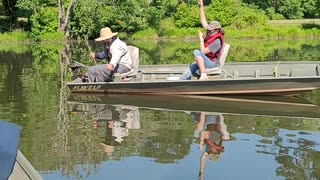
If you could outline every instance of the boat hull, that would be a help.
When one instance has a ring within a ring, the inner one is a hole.
[[[284,95],[295,94],[303,92],[315,90],[320,88],[320,77],[303,77],[299,78],[289,78],[267,79],[261,79],[221,80],[215,80],[201,81],[197,80],[185,81],[166,81],[144,82],[119,82],[97,83],[69,83],[68,86],[72,92],[85,93],[115,93],[138,94],[153,94],[172,95],[176,94],[185,95],[241,95],[245,94],[258,95]]]
[[[189,66],[185,65],[151,65],[141,66],[137,77],[131,81],[90,83],[66,83],[73,93],[110,93],[141,94],[176,95],[287,95],[294,94],[320,89],[320,80],[319,71],[320,62],[286,62],[279,64],[275,62],[250,62],[248,63],[233,63],[225,64],[221,73],[216,75],[212,75],[209,80],[199,81],[201,80],[184,80],[170,81],[166,80],[167,77],[178,76]]]

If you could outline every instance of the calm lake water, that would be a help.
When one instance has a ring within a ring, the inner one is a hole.
[[[148,108],[138,103],[131,105],[103,102],[82,103],[70,100],[69,92],[64,83],[70,77],[61,64],[65,51],[69,58],[88,64],[92,63],[87,58],[88,51],[83,44],[72,44],[66,51],[65,47],[53,43],[29,45],[0,44],[0,118],[17,124],[23,127],[20,143],[21,151],[44,179],[186,179],[198,179],[199,171],[203,167],[203,179],[221,179],[225,180],[240,179],[320,179],[320,113],[318,117],[281,116],[281,112],[266,115],[247,113],[252,111],[232,112],[213,108],[209,110],[193,109],[191,104],[185,104],[186,110],[156,108],[158,102],[154,102],[154,108]],[[231,48],[227,61],[320,61],[320,40],[281,40],[277,41],[247,40],[230,40]],[[130,42],[140,48],[141,64],[189,63],[192,50],[198,45],[194,42],[178,43],[172,41],[166,42]],[[205,149],[210,145],[205,145],[199,151],[200,137],[207,134],[213,144],[210,150]],[[313,92],[302,97],[316,104],[320,104],[320,92]],[[99,49],[96,43],[91,43],[93,51]],[[210,152],[208,157],[202,156],[205,151]]]

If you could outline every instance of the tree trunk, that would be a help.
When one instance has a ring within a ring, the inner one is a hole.
[[[69,26],[70,16],[71,11],[73,7],[76,2],[76,0],[71,0],[69,5],[65,13],[64,9],[64,5],[63,7],[64,1],[62,0],[58,0],[59,17],[58,21],[59,25],[58,31],[61,32],[63,32],[66,38],[69,38],[70,30]]]
[[[16,13],[17,9],[16,4],[17,4],[17,0],[2,0],[2,4],[5,15],[8,16],[8,19],[5,20],[8,20],[9,24],[9,31],[12,31],[12,22],[16,20]]]

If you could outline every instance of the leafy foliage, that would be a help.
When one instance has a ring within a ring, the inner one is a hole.
[[[199,19],[199,9],[197,6],[193,6],[189,7],[186,3],[183,3],[179,5],[177,9],[177,13],[174,16],[174,23],[177,27],[181,28],[182,26],[183,28],[190,27],[196,27],[201,25]]]
[[[41,35],[48,33],[56,32],[58,28],[58,23],[56,18],[58,13],[56,8],[47,7],[47,8],[40,9],[40,12],[33,14],[30,18],[32,30],[31,28],[31,36],[35,38],[37,38]]]
[[[271,8],[267,8],[266,11],[265,9],[267,17],[271,20],[279,20],[284,19],[284,16],[278,13],[276,13],[274,8],[273,7],[269,7]]]
[[[216,20],[220,22],[223,27],[226,26],[230,25],[234,20],[235,16],[237,15],[241,4],[240,3],[238,0],[222,0],[218,1],[213,1],[213,3],[212,3],[205,8],[207,21],[209,21]]]
[[[240,8],[239,7],[238,12],[234,19],[233,24],[233,25],[239,29],[241,29],[252,26],[259,25],[263,25],[267,22],[267,18],[263,11],[258,9],[256,9],[253,7],[250,8],[249,6],[244,6]]]
[[[87,0],[85,1],[78,1],[75,7],[72,12],[72,21],[70,25],[72,29],[71,31],[73,36],[75,37],[88,34],[90,35],[89,33],[94,31],[95,29],[95,18],[96,14],[97,2],[96,0]]]
[[[302,18],[304,14],[303,13],[303,8],[301,6],[301,1],[293,0],[284,0],[282,1],[282,5],[283,6],[279,7],[279,12],[283,14],[283,15],[289,19],[300,19]]]
[[[10,16],[8,17],[13,17],[15,15],[17,8],[16,6],[17,0],[2,0],[2,2],[4,9],[5,15]]]
[[[171,35],[179,36],[181,34],[179,30],[186,32],[193,32],[188,28],[197,28],[201,27],[199,19],[199,9],[196,1],[186,0],[125,0],[115,0],[111,1],[107,0],[98,0],[76,1],[70,12],[70,23],[61,24],[65,19],[60,17],[56,10],[59,6],[55,0],[15,0],[11,1],[2,1],[4,15],[13,12],[29,19],[30,28],[23,29],[30,31],[31,37],[38,39],[45,34],[54,32],[59,28],[68,29],[68,37],[70,32],[72,38],[82,38],[87,35],[92,39],[98,36],[101,28],[106,26],[122,34],[127,37],[137,32],[149,29],[156,30],[156,36]],[[207,21],[219,20],[223,27],[232,26],[241,29],[265,24],[267,19],[275,20],[284,19],[320,18],[320,0],[222,0],[218,1],[204,0],[205,9]],[[67,11],[68,3],[75,1],[69,0],[62,2],[62,10]],[[20,26],[12,26],[11,22],[3,25],[9,30]],[[57,23],[60,23],[60,27]]]

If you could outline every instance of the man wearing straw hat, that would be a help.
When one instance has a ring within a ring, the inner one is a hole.
[[[113,80],[112,77],[113,73],[117,72],[118,73],[125,73],[130,71],[132,67],[131,68],[132,61],[129,55],[127,45],[117,37],[118,32],[112,32],[110,28],[106,27],[100,30],[100,37],[94,40],[103,42],[104,50],[99,53],[90,53],[89,58],[101,60],[105,58],[107,59],[107,64],[101,64],[89,67],[88,70],[88,82],[108,82]]]

